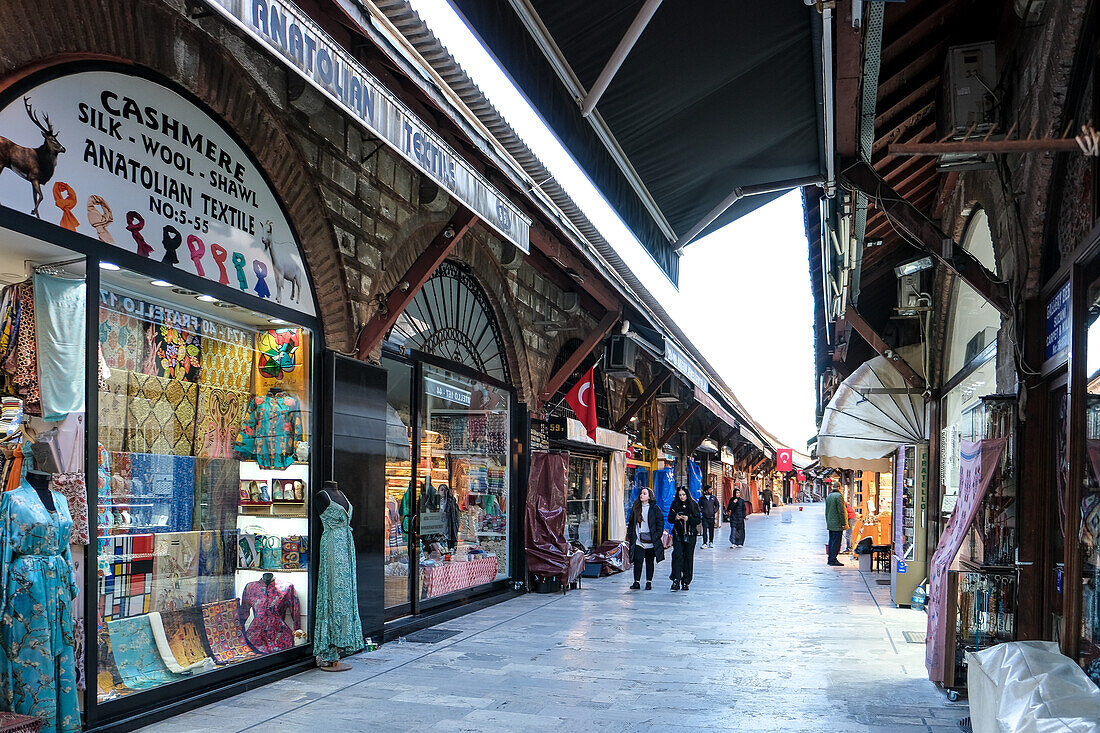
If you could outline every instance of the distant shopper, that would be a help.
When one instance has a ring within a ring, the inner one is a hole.
[[[699,508],[684,486],[677,489],[676,499],[672,502],[667,518],[672,525],[673,552],[672,563],[672,582],[671,590],[689,590],[689,585],[693,577],[693,563],[695,546],[698,536],[697,527],[701,520]]]
[[[764,514],[770,516],[773,500],[773,492],[771,488],[765,488],[761,493]]]
[[[720,507],[720,503],[713,494],[712,490],[709,486],[704,489],[704,495],[700,498],[699,507],[702,520],[703,534],[703,542],[702,547],[706,548],[709,547],[713,548],[715,527],[717,517]]]
[[[828,551],[828,566],[840,566],[844,565],[837,558],[840,548],[843,531],[845,527],[847,519],[844,500],[837,485],[833,487],[825,502],[825,516],[829,534]]]
[[[843,552],[848,553],[852,551],[852,535],[855,521],[857,514],[855,510],[849,503],[845,501],[845,506],[847,521],[847,525],[844,532],[844,541],[845,547]]]
[[[726,509],[726,518],[730,525],[730,549],[744,547],[745,535],[745,520],[747,512],[746,502],[741,496],[741,489],[734,489],[733,496],[728,503]]]
[[[660,509],[652,499],[650,488],[642,488],[631,509],[627,530],[627,537],[630,548],[634,574],[634,582],[629,588],[639,590],[643,561],[646,569],[646,590],[650,590],[654,571],[654,564],[664,560],[664,547],[662,543],[664,520]]]

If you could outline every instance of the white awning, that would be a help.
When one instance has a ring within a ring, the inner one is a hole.
[[[902,445],[922,443],[927,440],[926,404],[922,394],[909,387],[884,357],[878,356],[858,367],[838,388],[825,411],[819,431],[817,448],[820,466],[857,470],[886,472],[891,470],[891,455]],[[907,359],[914,369],[920,371],[918,359]]]

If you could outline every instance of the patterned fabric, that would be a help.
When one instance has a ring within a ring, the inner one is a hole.
[[[233,598],[225,601],[202,605],[202,612],[204,629],[211,653],[216,663],[223,664],[245,661],[260,656],[249,645],[245,637],[241,624],[238,598]]]
[[[50,488],[64,496],[68,503],[73,522],[71,544],[88,545],[90,541],[89,531],[88,506],[87,492],[84,473],[58,473],[51,476]]]
[[[320,560],[318,570],[314,654],[324,663],[336,662],[338,656],[346,656],[362,649],[364,645],[362,627],[359,614],[356,575],[356,556],[350,526],[350,511],[333,501],[321,514],[323,531],[320,542]]]
[[[123,681],[114,659],[111,647],[110,636],[106,625],[102,625],[97,634],[97,701],[102,702],[114,699],[130,692]]]
[[[498,569],[497,558],[491,555],[482,555],[463,562],[450,562],[430,567],[422,567],[422,598],[433,598],[464,589],[492,582],[496,577]]]
[[[198,416],[196,434],[196,456],[216,458],[232,458],[234,442],[241,429],[241,421],[245,408],[251,400],[251,395],[245,393],[200,385],[198,389]]]
[[[100,536],[107,534],[114,520],[114,514],[111,496],[111,487],[110,483],[111,473],[110,453],[100,441],[98,448],[97,491],[98,500],[97,521],[97,530]]]
[[[309,382],[309,369],[311,354],[310,335],[308,330],[299,328],[284,328],[262,331],[256,334],[254,389],[255,393],[261,394],[277,386],[300,395],[306,395]]]
[[[282,538],[282,557],[281,564],[283,569],[290,570],[296,570],[304,568],[301,562],[301,548],[304,543],[305,538],[298,535],[293,535]]]
[[[98,438],[108,451],[122,451],[126,449],[126,437],[128,394],[131,372],[120,369],[112,369],[110,374],[104,381],[105,390],[101,389],[98,396],[99,429]]]
[[[156,374],[161,377],[186,381],[194,383],[198,381],[201,364],[201,348],[199,331],[188,331],[173,325],[161,323],[149,325],[153,330],[153,343],[155,350]]]
[[[172,672],[180,674],[213,668],[214,664],[204,637],[201,611],[197,608],[187,608],[182,610],[155,612],[149,614],[150,624],[158,651],[167,668]]]
[[[132,474],[132,457],[130,453],[124,452],[111,452],[111,470],[110,481],[113,509],[112,534],[123,534],[131,532],[133,523],[131,502],[133,497]]]
[[[103,621],[145,614],[152,610],[152,586],[154,563],[155,536],[150,534],[103,537],[99,539],[99,560],[98,577],[99,617]]]
[[[283,585],[274,580],[268,584],[261,579],[247,584],[242,595],[240,608],[242,620],[246,628],[245,635],[251,646],[261,653],[271,653],[293,647],[293,631],[301,627],[301,612],[299,599],[293,585]],[[288,615],[290,619],[290,625],[286,624]],[[253,617],[249,623],[250,610]]]
[[[0,623],[0,701],[4,710],[41,717],[45,722],[42,730],[59,733],[75,733],[81,729],[78,702],[71,603],[78,593],[69,548],[72,521],[63,496],[51,491],[54,511],[49,511],[38,494],[25,480],[16,490],[5,493],[0,501],[0,607],[4,623]]]
[[[195,458],[195,514],[192,529],[218,529],[235,526],[238,509],[240,462],[233,458]]]
[[[161,533],[156,535],[153,587],[153,609],[159,611],[179,610],[197,605],[199,561],[199,532],[187,531]]]
[[[33,290],[33,285],[30,280],[16,285],[16,295],[20,303],[20,314],[15,345],[4,368],[12,375],[12,381],[16,395],[24,399],[24,411],[28,414],[36,415],[40,413],[40,395],[38,381],[37,347]]]
[[[187,456],[162,455],[143,453],[130,453],[134,504],[132,518],[135,525],[140,528],[152,528],[164,532],[183,532],[192,529],[193,520],[195,473],[195,459]]]
[[[200,342],[201,356],[201,368],[199,380],[201,385],[237,392],[252,394],[253,351],[249,346],[234,344],[222,339],[202,337]]]
[[[262,535],[239,533],[236,540],[237,552],[237,565],[241,568],[252,568],[256,569],[261,567]]]
[[[165,664],[157,648],[150,623],[149,614],[127,618],[122,618],[108,621],[107,625],[111,640],[112,655],[124,685],[133,690],[142,690],[158,687],[176,680],[181,677],[171,672]]]
[[[141,321],[133,316],[100,306],[99,341],[105,362],[111,370],[124,370],[128,372],[141,372],[144,360],[144,341]]]
[[[228,530],[200,531],[200,547],[198,581],[198,604],[206,604],[224,600],[234,597],[236,591],[234,586],[237,554],[237,530]]]
[[[255,460],[262,469],[283,469],[294,462],[296,443],[305,437],[300,403],[297,397],[287,392],[281,392],[274,395],[269,394],[261,397],[256,397],[249,403],[235,447],[236,452],[246,460]]]
[[[127,449],[134,453],[153,453],[189,456],[194,454],[195,426],[197,411],[197,387],[194,383],[160,377],[131,373],[129,378],[126,423]]]

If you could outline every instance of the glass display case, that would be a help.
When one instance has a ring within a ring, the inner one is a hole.
[[[891,598],[895,605],[905,607],[911,606],[913,589],[925,579],[927,572],[926,528],[925,511],[927,503],[928,471],[928,445],[922,444],[900,447],[895,457],[894,495],[892,504],[893,526],[893,542],[891,576]]]
[[[950,688],[965,689],[967,685],[967,670],[964,653],[980,651],[996,644],[1014,640],[1016,635],[1016,600],[1017,586],[1015,571],[987,570],[983,571],[950,571],[948,583],[948,620],[954,618],[953,634],[949,633],[946,661],[949,666],[945,676]]]

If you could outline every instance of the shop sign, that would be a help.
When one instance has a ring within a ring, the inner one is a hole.
[[[207,0],[211,5],[244,31],[270,50],[299,75],[371,133],[387,143],[400,155],[466,205],[490,226],[524,252],[529,254],[530,220],[458,154],[301,10],[287,0]]]
[[[899,574],[903,574],[907,573],[907,562],[903,560],[899,559],[896,562],[896,572]]]
[[[1070,338],[1069,330],[1070,326],[1070,312],[1071,292],[1070,283],[1068,282],[1055,293],[1047,303],[1046,312],[1045,353],[1044,360],[1049,360],[1062,355],[1068,350]]]
[[[442,512],[424,512],[420,514],[419,531],[420,536],[424,536],[444,534],[444,518]]]
[[[665,361],[697,387],[704,392],[709,392],[709,382],[704,374],[687,354],[673,343],[671,339],[665,338]]]
[[[295,236],[276,198],[252,159],[216,120],[172,90],[148,79],[116,72],[86,70],[51,79],[22,94],[0,110],[1,157],[15,174],[0,175],[0,203],[83,235],[307,314],[316,313]]]
[[[556,416],[551,418],[547,423],[547,428],[548,438],[552,440],[566,440],[568,437],[568,419],[564,416]]]
[[[723,464],[734,465],[734,453],[728,446],[722,446],[720,455],[720,459]]]
[[[460,388],[429,377],[425,377],[426,391],[429,395],[456,403],[464,406],[469,407],[471,403],[471,395],[469,391]]]

